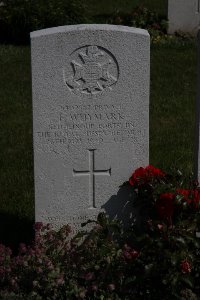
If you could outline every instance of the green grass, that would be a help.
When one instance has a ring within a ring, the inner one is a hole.
[[[30,50],[26,47],[0,46],[0,111],[0,202],[0,238],[6,241],[15,241],[15,232],[20,233],[21,240],[27,237],[26,225],[29,224],[34,217],[33,182],[32,133],[31,90],[30,61]]]
[[[11,243],[26,240],[30,236],[31,228],[34,217],[33,161],[32,128],[31,85],[30,52],[30,47],[0,46],[0,157],[0,240],[4,242]],[[193,159],[194,145],[194,114],[196,87],[196,47],[195,43],[189,43],[185,45],[177,44],[164,45],[162,46],[157,45],[152,47],[151,54],[151,84],[150,127],[150,162],[156,166],[168,170],[170,166],[175,166],[182,169],[187,173],[193,169],[194,157]]]
[[[117,12],[117,11],[121,11],[123,13],[127,13],[132,11],[134,7],[143,5],[148,8],[152,11],[154,11],[162,15],[167,16],[167,0],[114,0],[116,1],[108,0],[100,0],[102,1],[96,0],[87,0],[86,3],[89,9],[89,12],[91,16],[104,15],[110,15]]]
[[[182,45],[178,44],[171,44],[171,46],[153,47],[151,54],[151,89],[150,122],[150,159],[151,163],[160,167],[167,169],[174,167],[182,169],[187,173],[193,172],[194,162],[195,120],[195,103],[197,79],[197,56],[195,43]]]

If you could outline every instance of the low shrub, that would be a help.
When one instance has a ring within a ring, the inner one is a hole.
[[[75,237],[70,237],[70,228],[67,224],[58,231],[53,230],[50,225],[44,225],[40,223],[35,223],[35,239],[30,246],[20,244],[18,256],[14,256],[9,248],[0,244],[0,293],[1,299],[33,299],[37,300],[48,299],[70,300],[74,299],[103,300],[162,299],[166,300],[173,299],[192,300],[199,299],[200,291],[200,191],[197,181],[185,182],[180,172],[178,172],[172,176],[150,165],[145,168],[138,168],[123,186],[127,188],[134,208],[137,208],[137,215],[131,220],[132,224],[125,228],[119,220],[110,220],[105,214],[101,213],[96,220],[87,220],[94,223],[93,229],[89,232],[79,232]]]
[[[143,6],[138,6],[131,12],[127,14],[124,14],[119,12],[115,13],[109,21],[110,23],[120,25],[124,25],[133,27],[142,28],[148,30],[151,36],[153,37],[163,35],[167,33],[168,23],[165,16],[160,15],[155,12],[154,12]]]
[[[13,4],[13,0],[2,0],[0,6],[0,42],[11,42],[21,44],[29,42],[29,33],[32,31],[55,26],[83,23],[87,23],[86,14],[86,8],[82,0],[51,0],[47,1],[43,0],[15,0]]]

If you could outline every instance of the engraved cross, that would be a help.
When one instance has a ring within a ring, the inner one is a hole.
[[[95,176],[97,175],[101,176],[106,175],[111,176],[111,168],[107,170],[96,170],[95,167],[95,150],[97,149],[88,149],[89,155],[89,170],[82,171],[78,171],[73,169],[73,176],[84,176],[88,175],[89,177],[89,208],[96,208],[95,197]]]

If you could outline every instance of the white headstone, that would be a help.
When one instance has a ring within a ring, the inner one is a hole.
[[[95,219],[99,212],[104,211],[113,217],[122,213],[122,208],[124,204],[123,193],[119,195],[118,191],[121,184],[128,179],[134,169],[148,164],[149,156],[149,66],[150,46],[149,35],[145,30],[120,26],[98,25],[75,25],[52,28],[31,33],[32,67],[33,119],[34,143],[35,193],[35,205],[36,221],[51,223],[56,227],[69,223],[77,230],[82,222],[90,218]]]
[[[168,33],[172,34],[179,31],[185,33],[196,34],[198,30],[200,23],[200,0],[168,0],[168,14],[169,24]]]

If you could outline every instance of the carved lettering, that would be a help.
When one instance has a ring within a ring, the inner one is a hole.
[[[96,104],[94,105],[72,105],[60,106],[63,112],[59,112],[58,118],[51,119],[48,126],[47,130],[38,131],[36,134],[40,141],[48,144],[57,145],[57,144],[64,145],[77,145],[82,144],[95,146],[105,142],[107,143],[112,142],[116,143],[137,142],[145,136],[145,130],[137,129],[137,121],[132,121],[128,114],[121,113],[122,105]],[[75,112],[76,108],[81,112]]]
[[[83,114],[79,113],[81,114],[75,114],[71,115],[70,113],[70,119],[73,121],[91,121],[91,115],[87,114]]]
[[[109,113],[111,114],[106,114],[107,119],[110,120],[122,120],[125,118],[119,113]]]

